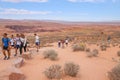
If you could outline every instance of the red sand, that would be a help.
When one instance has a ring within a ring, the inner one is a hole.
[[[61,80],[109,80],[107,76],[107,72],[111,70],[117,63],[112,60],[112,58],[118,59],[119,57],[117,55],[117,51],[120,49],[117,47],[113,47],[106,50],[108,51],[99,51],[100,55],[99,53],[98,57],[88,58],[86,52],[73,52],[71,48],[71,46],[64,48],[66,49],[57,48],[57,44],[53,44],[55,45],[54,47],[50,47],[42,48],[40,49],[39,53],[35,53],[35,55],[34,55],[32,60],[28,60],[24,61],[27,63],[22,67],[20,68],[22,71],[24,75],[25,73],[26,79],[27,80],[48,80],[44,75],[44,73],[43,73],[45,69],[49,67],[50,65],[54,64],[58,64],[62,66],[63,67],[66,62],[73,62],[80,65],[80,69],[79,73],[76,78],[72,78],[67,76],[63,77],[63,79]],[[42,52],[47,49],[51,49],[51,48],[57,51],[59,55],[58,54],[59,60],[57,61],[51,61],[48,59],[44,59],[43,56]],[[12,65],[12,63],[14,59],[14,57],[10,58],[12,59],[7,61],[2,60],[3,55],[2,57],[0,54],[0,72],[5,69],[9,67],[8,66]],[[92,49],[96,49],[94,48],[100,49],[97,46],[93,45],[89,46]]]

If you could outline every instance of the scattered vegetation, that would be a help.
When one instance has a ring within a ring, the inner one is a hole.
[[[56,60],[58,56],[57,52],[55,50],[49,49],[51,50],[47,50],[43,52],[44,58],[49,58],[51,60]]]
[[[72,47],[73,51],[80,51],[80,46],[78,44],[74,44]]]
[[[60,65],[53,65],[51,66],[47,69],[44,71],[45,76],[49,79],[61,79],[62,75],[62,70]]]
[[[48,68],[44,71],[45,76],[49,79],[62,79],[63,75],[67,75],[72,77],[76,77],[79,71],[79,65],[77,65],[73,63],[66,63],[63,69],[62,68],[60,65],[53,65]]]
[[[95,44],[98,46],[99,46],[99,44]]]
[[[100,52],[96,49],[95,49],[92,51],[87,53],[87,57],[96,57],[99,53]]]
[[[96,49],[95,48],[92,52],[93,56],[95,56],[96,57],[99,53],[100,52]]]
[[[85,44],[81,43],[82,44],[74,44],[72,47],[73,51],[84,51],[86,47]]]
[[[86,52],[90,52],[90,48],[86,48]]]
[[[65,74],[73,77],[76,77],[77,73],[78,75],[79,69],[79,65],[77,65],[73,63],[66,63],[64,67],[64,70]]]
[[[116,46],[115,43],[112,43],[112,46],[115,47]]]
[[[106,51],[106,46],[107,45],[103,44],[100,46],[101,50],[102,51]]]
[[[110,71],[112,72],[108,72],[108,76],[110,80],[120,80],[120,64],[119,64]]]

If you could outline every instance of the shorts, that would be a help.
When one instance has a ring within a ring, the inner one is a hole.
[[[16,49],[20,48],[20,45],[16,45],[15,48],[18,48]]]
[[[3,46],[3,50],[9,50],[8,47],[9,46]]]
[[[11,45],[11,47],[14,47],[14,45]]]
[[[34,43],[38,46],[40,45],[40,42],[38,42]]]
[[[68,45],[68,43],[64,43],[67,45]]]

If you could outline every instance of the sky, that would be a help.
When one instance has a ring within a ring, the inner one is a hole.
[[[16,19],[20,20],[24,19],[39,20],[53,20],[70,21],[120,21],[120,0],[0,0],[0,18],[3,19]]]

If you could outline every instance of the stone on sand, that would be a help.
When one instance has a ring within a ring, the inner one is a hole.
[[[22,67],[24,63],[24,59],[22,58],[17,58],[14,62],[13,66],[14,65],[17,69],[18,68]]]
[[[12,72],[9,76],[9,80],[25,80],[25,78],[24,74],[18,73],[13,72],[13,74]]]

